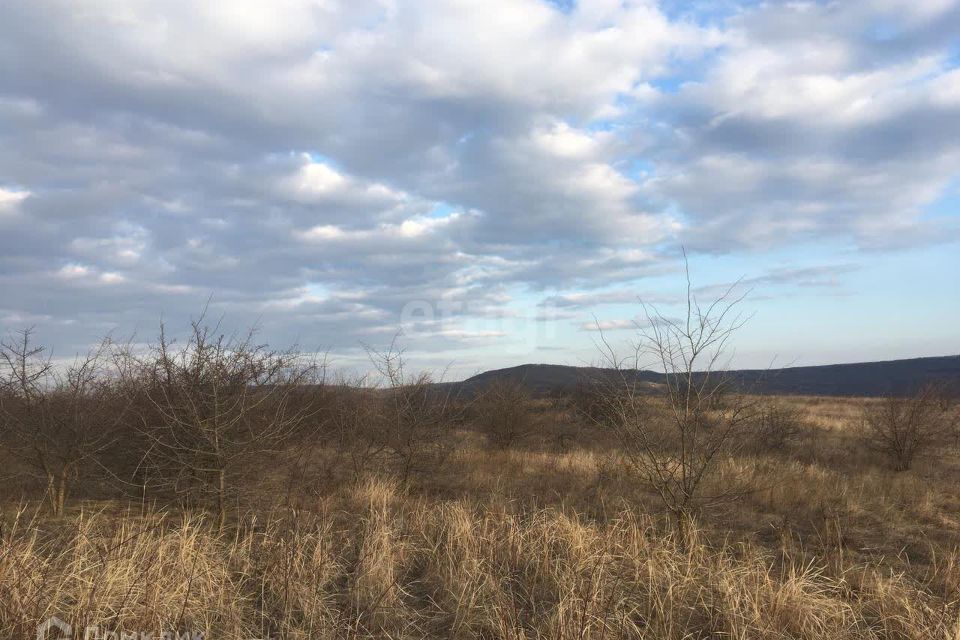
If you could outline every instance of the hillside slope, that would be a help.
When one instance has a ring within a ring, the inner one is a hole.
[[[738,381],[759,393],[832,396],[862,396],[901,395],[909,393],[928,382],[941,381],[960,389],[960,356],[942,356],[888,361],[795,367],[766,370],[740,370],[728,372]],[[471,393],[498,379],[522,383],[534,394],[543,395],[567,391],[585,383],[607,380],[617,374],[611,369],[544,364],[527,364],[514,367],[488,371],[449,385],[458,391]],[[663,374],[651,371],[640,370],[629,372],[639,382],[658,385],[664,381]]]

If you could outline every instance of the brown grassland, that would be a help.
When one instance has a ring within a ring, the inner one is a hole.
[[[748,486],[734,498],[698,510],[681,540],[654,491],[622,463],[619,443],[601,423],[584,418],[576,398],[538,399],[510,397],[517,433],[508,438],[490,432],[491,406],[457,411],[442,434],[444,449],[417,450],[418,464],[404,469],[399,444],[364,439],[364,420],[390,429],[369,407],[384,403],[385,394],[330,387],[307,421],[316,426],[232,469],[230,503],[221,522],[214,503],[176,487],[154,486],[136,470],[131,436],[83,461],[63,510],[51,515],[48,486],[19,455],[5,454],[0,540],[0,638],[33,638],[37,624],[50,616],[114,631],[202,630],[207,638],[807,638],[960,639],[960,467],[955,440],[943,440],[904,472],[893,473],[875,451],[864,445],[859,425],[864,409],[878,400],[801,397],[763,399],[791,411],[791,431],[775,445],[762,445],[753,432],[721,455],[703,487]]]
[[[251,333],[228,335],[199,319],[183,344],[161,335],[147,350],[107,341],[68,367],[55,366],[26,330],[0,345],[0,638],[37,638],[37,626],[52,615],[110,640],[202,632],[208,640],[253,638],[738,639],[756,638],[960,640],[960,419],[947,387],[924,387],[908,398],[855,399],[757,396],[717,371],[727,340],[743,323],[727,295],[701,308],[688,281],[686,320],[652,315],[631,362],[602,345],[611,376],[549,398],[535,398],[514,382],[497,381],[469,395],[405,370],[402,350],[368,351],[379,380],[330,381],[324,365],[295,351],[272,351]],[[631,383],[640,357],[653,355],[665,375],[658,385]]]

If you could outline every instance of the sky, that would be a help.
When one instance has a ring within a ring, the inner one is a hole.
[[[382,349],[398,334],[410,365],[457,379],[481,370],[530,362],[595,364],[600,333],[620,350],[634,337],[644,301],[671,316],[684,291],[684,249],[698,298],[706,300],[739,279],[750,321],[736,336],[731,363],[740,367],[861,361],[960,353],[960,4],[950,0],[866,0],[835,2],[564,0],[234,0],[219,2],[124,0],[8,0],[0,6],[0,334],[31,327],[57,358],[82,352],[105,333],[143,345],[156,337],[161,322],[175,335],[204,311],[231,330],[256,325],[264,342],[328,353],[333,367],[364,367],[364,345]]]

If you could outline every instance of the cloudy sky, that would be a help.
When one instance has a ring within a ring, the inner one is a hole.
[[[106,332],[150,340],[160,321],[181,329],[206,304],[231,327],[258,323],[266,341],[328,351],[345,367],[358,361],[361,343],[382,346],[401,328],[410,359],[423,368],[451,366],[451,377],[523,362],[585,363],[596,359],[597,322],[614,342],[628,339],[640,296],[670,312],[682,285],[681,246],[687,249],[695,282],[704,297],[742,276],[754,318],[737,340],[737,365],[808,364],[958,353],[960,345],[960,2],[948,0],[865,0],[833,2],[664,2],[620,0],[293,0],[208,2],[124,0],[8,0],[0,6],[0,331],[30,326],[61,356],[75,353]]]

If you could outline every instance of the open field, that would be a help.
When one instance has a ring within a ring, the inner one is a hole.
[[[960,0],[0,0],[0,640],[960,640]]]
[[[797,410],[798,428],[777,448],[738,447],[718,462],[705,487],[750,486],[748,493],[695,513],[695,523],[680,540],[656,494],[622,464],[619,442],[601,425],[585,419],[571,400],[525,400],[526,431],[507,446],[493,445],[482,414],[465,410],[448,433],[450,449],[401,477],[395,457],[359,450],[359,440],[339,438],[344,409],[358,398],[327,402],[309,439],[263,456],[233,481],[232,502],[222,527],[207,507],[174,492],[126,486],[90,468],[59,515],[51,515],[42,498],[44,489],[13,457],[6,458],[0,549],[0,636],[32,638],[37,623],[54,614],[75,624],[119,631],[203,630],[206,638],[446,637],[463,638],[960,638],[960,468],[955,447],[945,445],[918,460],[908,472],[892,473],[860,440],[856,426],[864,406],[878,400],[788,397],[765,401]]]

